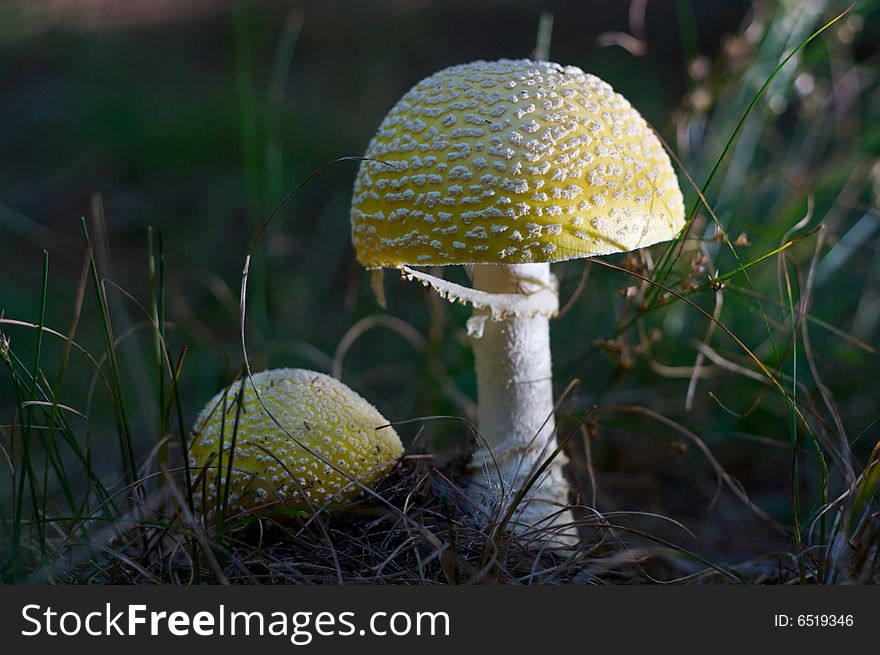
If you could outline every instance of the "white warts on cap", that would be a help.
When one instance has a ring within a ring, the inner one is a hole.
[[[359,261],[367,267],[444,264],[549,262],[630,250],[673,238],[685,223],[682,196],[671,163],[659,140],[637,111],[606,83],[576,67],[529,60],[502,60],[493,62],[480,61],[448,68],[420,81],[389,111],[369,146],[355,182],[352,207],[352,237]]]
[[[229,506],[232,510],[252,509],[279,502],[296,509],[320,507],[353,499],[387,472],[404,451],[397,433],[375,407],[343,383],[327,375],[303,369],[275,369],[257,373],[243,382],[244,393],[239,412],[240,381],[215,396],[203,409],[196,422],[190,452],[190,464],[195,470],[194,477],[203,472],[204,490],[198,485],[199,505],[214,506],[220,492],[215,481],[225,485],[227,468],[232,454]],[[232,446],[232,432],[236,434],[234,452]],[[218,462],[223,465],[218,477]]]

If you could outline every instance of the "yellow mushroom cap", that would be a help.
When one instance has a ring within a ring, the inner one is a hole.
[[[229,507],[234,510],[258,508],[278,501],[295,508],[320,507],[353,499],[361,493],[363,487],[351,482],[351,477],[370,487],[392,467],[404,450],[398,435],[376,408],[346,385],[332,377],[309,370],[284,368],[260,372],[252,376],[253,385],[245,379],[243,405],[239,416],[230,486]],[[221,494],[225,483],[241,386],[240,380],[217,395],[207,404],[196,421],[195,434],[190,450],[190,461],[196,477],[204,469],[204,487],[198,485],[207,506],[212,507],[218,497],[217,480],[221,431],[223,435],[222,471],[220,476]],[[255,385],[263,404],[256,398]],[[296,440],[315,454],[308,453]]]
[[[359,260],[366,268],[477,263],[516,263],[549,262],[631,250],[674,238],[684,224],[684,207],[677,179],[663,145],[636,110],[608,84],[576,67],[531,60],[501,60],[492,62],[478,61],[445,69],[417,83],[388,113],[370,144],[355,181],[352,206],[352,238]]]

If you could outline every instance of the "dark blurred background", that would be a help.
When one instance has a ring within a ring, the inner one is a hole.
[[[107,286],[139,457],[157,441],[151,329],[141,306],[149,306],[147,226],[163,229],[169,347],[175,357],[187,346],[179,387],[188,425],[205,402],[239,369],[238,296],[245,251],[258,226],[285,193],[321,165],[340,156],[361,155],[384,114],[414,82],[444,67],[476,59],[530,56],[543,12],[553,15],[550,60],[576,65],[610,82],[654,125],[698,184],[704,183],[743,113],[779,60],[849,3],[814,1],[488,1],[250,2],[146,0],[8,0],[0,5],[0,309],[8,320],[38,321],[42,250],[50,252],[46,324],[65,334],[71,327],[85,251],[82,216],[96,241],[99,272],[132,296]],[[761,98],[706,195],[745,264],[777,249],[800,219],[799,234],[825,222],[818,255],[816,234],[786,251],[796,305],[812,271],[808,344],[793,322],[778,254],[731,279],[721,309],[711,287],[692,299],[721,320],[791,387],[797,374],[799,403],[830,444],[852,439],[854,464],[864,461],[879,432],[872,423],[880,414],[877,318],[880,314],[877,198],[879,181],[878,3],[863,2],[796,57]],[[646,290],[633,278],[592,265],[588,284],[571,311],[554,324],[553,343],[558,393],[575,377],[582,382],[563,410],[562,424],[571,427],[592,408],[589,449],[579,435],[571,445],[583,500],[602,509],[648,510],[686,522],[709,552],[732,561],[786,548],[792,538],[718,483],[717,472],[690,435],[698,435],[761,510],[783,524],[791,522],[791,406],[762,381],[750,357],[719,329],[705,340],[708,320],[681,301],[652,312],[621,333]],[[248,343],[253,367],[301,366],[329,372],[340,344],[349,344],[341,376],[394,420],[441,414],[467,415],[475,387],[463,325],[468,313],[386,273],[389,318],[363,319],[381,313],[350,244],[348,211],[357,162],[342,162],[309,181],[280,211],[257,248],[249,291]],[[74,352],[58,399],[91,419],[70,418],[95,455],[95,468],[112,480],[118,466],[112,407],[86,358]],[[740,265],[716,236],[712,217],[702,211],[669,285],[681,292]],[[410,449],[450,453],[470,448],[458,423],[430,421],[400,428]],[[93,289],[87,287],[75,339],[98,358],[104,349]],[[35,330],[0,324],[21,362],[33,362]],[[804,514],[816,511],[820,487],[813,454],[802,465]],[[5,371],[0,376],[0,423],[9,440],[17,404]],[[41,362],[50,381],[56,376],[64,342],[46,337]],[[576,289],[585,263],[557,265],[564,302]],[[690,542],[682,530],[658,520],[650,529]],[[611,260],[642,272],[651,261],[620,256]],[[697,195],[683,173],[679,178],[690,207]],[[700,347],[706,357],[696,382],[690,381]],[[701,246],[710,264],[693,264]],[[845,476],[829,483],[832,492],[846,484]]]

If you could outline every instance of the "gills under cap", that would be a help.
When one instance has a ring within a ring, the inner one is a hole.
[[[250,509],[278,502],[297,509],[305,509],[353,499],[361,493],[362,487],[351,482],[351,477],[369,487],[392,467],[404,450],[398,435],[374,406],[341,382],[327,375],[303,369],[276,369],[253,374],[251,383],[245,379],[243,406],[239,415],[228,505],[233,509]],[[242,383],[237,381],[226,392],[220,392],[207,404],[196,421],[194,441],[190,449],[191,466],[204,470],[206,504],[212,506],[221,491],[216,488],[221,432],[224,436],[221,481],[224,486]],[[300,442],[319,457],[308,452],[295,441]],[[254,386],[258,389],[262,405],[254,392]],[[285,430],[297,440],[290,439]]]
[[[478,263],[524,263],[551,262],[636,249],[673,238],[684,224],[684,208],[678,182],[663,146],[638,112],[606,83],[576,67],[531,60],[480,61],[448,68],[420,81],[389,111],[369,146],[355,182],[352,206],[352,237],[359,261],[369,268]]]

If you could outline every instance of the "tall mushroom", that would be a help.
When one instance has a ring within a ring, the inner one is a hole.
[[[554,528],[570,541],[569,487],[561,470],[566,458],[557,454],[535,482],[532,477],[556,450],[549,322],[558,309],[557,284],[548,264],[575,258],[629,251],[673,238],[685,223],[682,196],[669,159],[657,137],[630,103],[600,79],[572,66],[532,60],[481,61],[450,67],[419,82],[389,111],[369,145],[353,188],[352,237],[359,262],[367,268],[393,267],[434,287],[441,295],[474,305],[468,328],[476,360],[479,429],[484,440],[471,463],[471,496],[494,516],[502,516],[512,500],[522,495],[512,513],[512,528],[521,532],[537,527]],[[441,280],[410,266],[471,265],[472,290]]]

